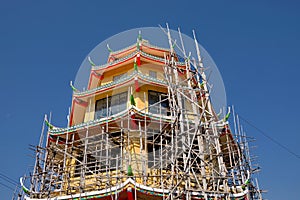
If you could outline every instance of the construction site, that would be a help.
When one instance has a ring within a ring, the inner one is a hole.
[[[72,103],[68,117],[68,125],[62,129],[51,122],[51,116],[45,116],[39,144],[33,147],[36,159],[32,172],[19,180],[23,188],[14,199],[38,200],[79,199],[118,199],[123,200],[152,199],[171,200],[175,199],[238,200],[263,199],[255,174],[257,167],[252,161],[248,139],[234,111],[234,107],[227,107],[220,111],[215,108],[212,102],[211,92],[214,88],[210,82],[195,32],[192,39],[194,43],[195,54],[188,52],[180,30],[176,31],[178,41],[174,37],[167,24],[166,28],[158,28],[165,37],[168,47],[161,47],[143,35],[143,30],[135,33],[136,41],[131,41],[132,45],[114,51],[107,45],[108,56],[105,64],[99,66],[90,55],[86,58],[90,65],[87,90],[78,89],[71,81],[70,85],[73,90]]]

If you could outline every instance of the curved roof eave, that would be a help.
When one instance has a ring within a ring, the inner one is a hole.
[[[115,121],[127,115],[129,111],[132,111],[141,116],[145,116],[150,118],[154,120],[162,120],[168,122],[170,122],[172,120],[170,116],[159,115],[155,114],[148,113],[135,107],[136,106],[131,105],[125,110],[121,112],[111,116],[105,118],[97,119],[69,127],[63,128],[53,127],[55,128],[51,129],[48,131],[49,135],[55,136],[58,135],[62,135],[76,131],[81,130],[89,126],[96,126],[107,123]]]
[[[104,64],[105,65],[96,66],[92,67],[92,71],[99,71],[106,70],[110,68],[114,67],[127,62],[128,61],[132,59],[138,54],[142,55],[141,56],[141,58],[143,58],[147,59],[151,61],[156,61],[156,62],[161,64],[165,64],[165,59],[157,56],[154,56],[150,54],[146,53],[142,51],[137,51],[137,50],[124,57],[112,62]],[[185,63],[183,62],[176,62],[176,64],[177,66],[182,68],[183,66],[185,69]]]
[[[156,46],[144,41],[142,41],[141,49],[142,48],[147,48],[155,51],[166,52],[170,52],[170,49]],[[125,54],[130,51],[137,47],[136,43],[135,43],[131,45],[122,49],[115,51],[111,52],[109,55],[109,57],[115,56],[119,56],[121,54]]]
[[[158,86],[166,86],[167,83],[163,80],[153,78],[149,76],[147,76],[139,72],[134,71],[133,73],[126,77],[117,81],[106,84],[93,89],[81,92],[74,92],[73,96],[79,98],[87,97],[91,95],[100,94],[98,93],[103,92],[114,88],[125,84],[129,82],[134,80],[135,77],[138,77],[139,80],[144,81],[146,82],[144,83],[149,83],[154,84]]]
[[[94,197],[99,198],[104,197],[107,195],[105,194],[111,195],[113,191],[114,192],[118,191],[119,192],[127,188],[133,187],[139,190],[149,191],[154,196],[161,196],[168,195],[168,193],[172,192],[179,193],[179,191],[171,191],[167,189],[154,188],[138,183],[131,178],[127,178],[125,181],[117,185],[110,188],[104,189],[98,191],[94,191],[63,196],[50,198],[40,199],[31,198],[27,196],[24,198],[27,200],[62,200],[78,198],[87,197]],[[191,192],[191,196],[203,198],[204,194],[208,195],[212,197],[224,197],[224,194],[216,194],[216,193],[212,191],[212,192],[207,191],[205,192]],[[249,189],[245,189],[244,191],[234,194],[230,194],[229,197],[234,199],[243,197],[249,193]]]

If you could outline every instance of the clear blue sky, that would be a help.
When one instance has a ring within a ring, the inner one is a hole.
[[[60,126],[65,125],[67,112],[70,105],[72,92],[68,82],[75,79],[76,72],[84,58],[98,43],[115,34],[132,28],[154,26],[167,23],[175,30],[179,25],[184,33],[191,35],[192,28],[196,30],[199,42],[205,47],[216,63],[222,75],[227,91],[228,103],[235,106],[238,113],[295,153],[299,155],[300,91],[299,87],[300,65],[300,15],[298,2],[289,0],[241,1],[188,1],[119,1],[36,1],[0,1],[0,85],[2,85],[0,103],[0,155],[1,161],[0,172],[17,181],[34,163],[30,156],[29,144],[37,144],[44,114],[53,111],[53,123]],[[259,176],[261,188],[270,191],[264,196],[270,200],[299,199],[300,159],[290,154],[243,122],[248,135],[256,138],[254,153],[257,155],[262,170]],[[12,192],[0,184],[0,200],[7,200],[11,198]],[[0,183],[13,187],[7,182],[0,178]]]

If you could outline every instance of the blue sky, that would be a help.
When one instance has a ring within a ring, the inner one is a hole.
[[[2,85],[0,103],[1,108],[0,117],[0,155],[1,161],[0,172],[16,181],[33,166],[32,152],[28,149],[30,144],[37,144],[44,115],[52,110],[54,123],[60,126],[66,125],[66,117],[71,101],[72,92],[68,82],[75,79],[76,73],[85,56],[100,42],[117,33],[133,28],[154,26],[168,22],[173,30],[180,26],[182,32],[192,36],[192,29],[196,30],[199,41],[210,54],[221,72],[227,92],[228,103],[235,106],[236,111],[243,117],[298,155],[300,151],[298,145],[300,138],[299,128],[300,98],[299,82],[300,66],[299,52],[300,42],[300,23],[299,2],[290,0],[284,1],[205,1],[113,1],[50,1],[46,2],[26,0],[28,1],[1,1],[0,12],[0,85]],[[269,191],[264,197],[274,200],[285,199],[298,199],[299,195],[297,190],[300,177],[300,160],[275,144],[246,123],[242,122],[248,135],[256,138],[254,152],[262,169],[259,178],[261,187]],[[0,184],[0,199],[11,199],[12,191]],[[0,178],[0,183],[14,187],[7,182]]]

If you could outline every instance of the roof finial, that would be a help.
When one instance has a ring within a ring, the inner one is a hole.
[[[141,41],[142,41],[141,29],[140,31],[139,29],[138,40]]]
[[[93,66],[97,66],[96,65],[91,59],[89,55],[88,59],[89,63]]]
[[[141,50],[142,39],[141,32],[140,30],[138,35],[137,42],[137,49],[138,51]]]
[[[111,53],[114,51],[109,47],[109,44],[107,44],[108,51]]]
[[[70,85],[72,89],[74,92],[78,92],[78,89],[74,87],[72,81],[70,81]]]

